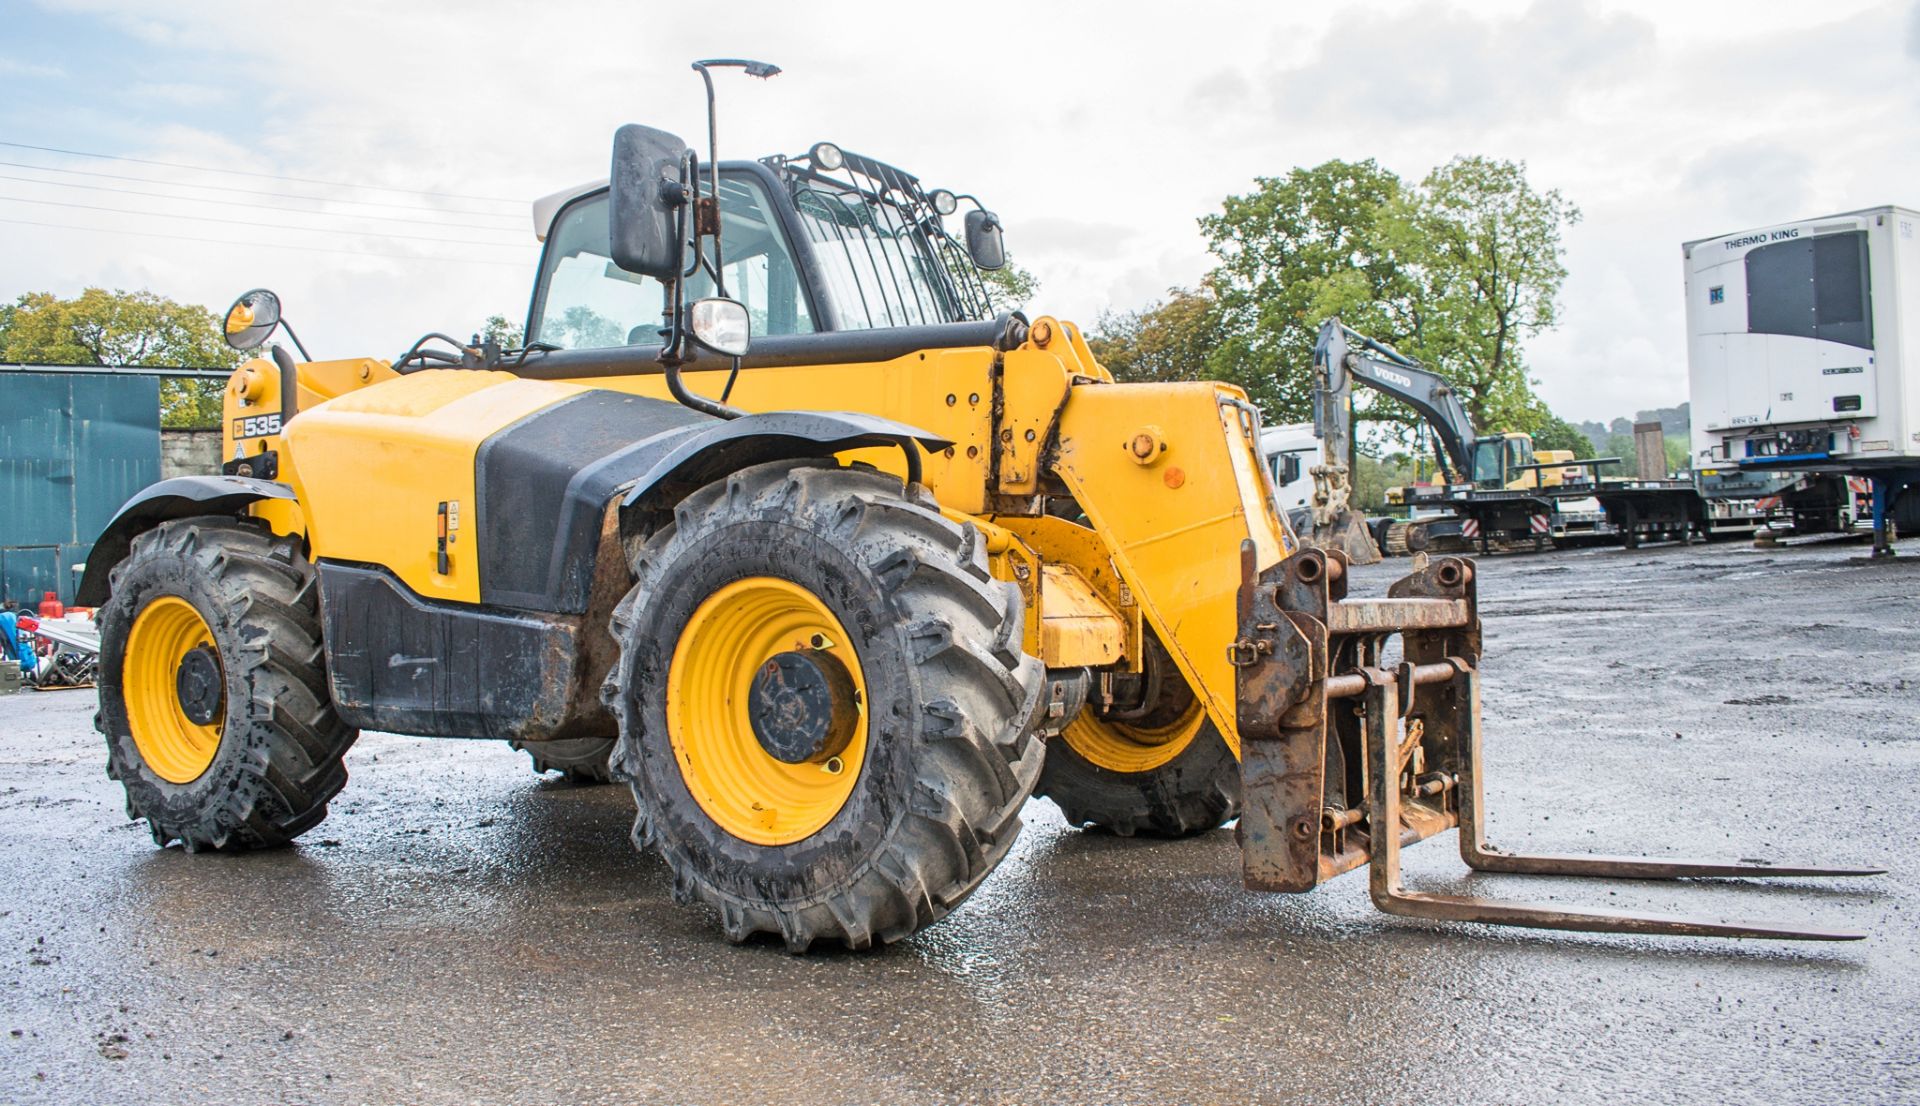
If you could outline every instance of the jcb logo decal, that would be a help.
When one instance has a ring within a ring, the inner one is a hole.
[[[278,434],[281,429],[281,414],[276,413],[265,415],[234,419],[233,437],[237,439],[270,436]]]

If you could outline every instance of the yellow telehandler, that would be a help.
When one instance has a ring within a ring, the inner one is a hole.
[[[538,201],[533,220],[544,249],[521,349],[428,335],[397,359],[312,360],[276,345],[235,372],[225,395],[225,473],[163,481],[125,505],[89,557],[80,600],[101,605],[100,726],[130,809],[162,844],[228,851],[284,844],[317,824],[346,779],[343,757],[361,729],[517,742],[548,766],[624,779],[637,802],[633,841],[665,858],[679,899],[710,904],[727,936],[864,947],[905,938],[958,906],[1010,850],[1030,795],[1050,796],[1074,825],[1149,836],[1194,835],[1237,819],[1248,886],[1296,892],[1370,862],[1373,900],[1397,914],[1567,929],[1817,939],[1850,935],[1781,926],[1550,909],[1402,891],[1396,870],[1402,846],[1458,827],[1463,858],[1477,869],[1655,878],[1837,874],[1819,869],[1506,854],[1481,834],[1479,627],[1472,562],[1435,558],[1373,600],[1348,599],[1345,558],[1301,548],[1278,512],[1258,447],[1260,413],[1224,383],[1116,384],[1070,321],[995,311],[981,275],[1006,263],[999,219],[977,201],[825,142],[798,156],[704,163],[675,136],[632,124],[616,132],[609,180]],[[225,321],[233,345],[259,350],[282,323],[278,299],[260,290],[239,299]]]

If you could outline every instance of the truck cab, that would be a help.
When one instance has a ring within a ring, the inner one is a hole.
[[[1261,435],[1261,448],[1272,476],[1276,503],[1283,515],[1311,507],[1315,483],[1310,468],[1320,460],[1323,446],[1311,422],[1265,427]]]

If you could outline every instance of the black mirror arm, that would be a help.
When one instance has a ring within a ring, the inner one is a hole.
[[[662,365],[669,392],[676,401],[689,408],[722,419],[732,420],[746,413],[741,410],[694,393],[686,384],[680,370],[686,360],[691,339],[685,324],[685,281],[705,264],[696,225],[693,261],[671,283],[669,298],[669,328],[658,359]],[[676,213],[676,233],[682,243],[687,242],[690,219],[694,219],[694,202],[681,202]],[[683,179],[697,182],[697,160],[690,152],[683,164]],[[730,394],[732,383],[730,378],[727,390]],[[715,247],[718,252],[718,239],[716,234]]]
[[[284,330],[299,351],[303,361],[309,362],[313,360],[301,341],[288,323],[282,318],[279,322],[279,328]]]
[[[727,295],[724,285],[724,279],[720,274],[724,266],[722,255],[722,244],[718,226],[718,210],[720,201],[718,160],[717,155],[717,118],[714,86],[707,62],[694,62],[692,67],[702,78],[705,87],[709,136],[709,161],[711,198],[715,212],[715,232],[713,236],[714,262],[712,266],[717,294],[723,297]],[[698,203],[698,188],[696,183],[694,203]],[[698,229],[698,222],[696,218],[696,234]]]
[[[735,407],[700,396],[689,389],[681,375],[682,358],[669,355],[668,349],[663,348],[660,358],[669,392],[675,400],[685,406],[720,419],[730,420],[741,417],[745,412]],[[737,358],[734,363],[736,373],[738,364]],[[731,380],[728,387],[730,393]]]

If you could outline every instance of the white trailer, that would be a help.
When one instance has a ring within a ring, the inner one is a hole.
[[[1876,554],[1891,552],[1888,518],[1920,527],[1920,212],[1887,206],[1764,227],[1687,242],[1684,250],[1694,469],[1717,494],[1762,494],[1788,473],[1872,478]]]

